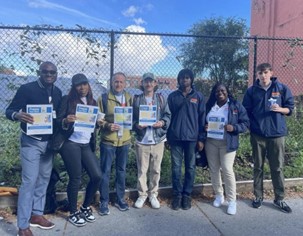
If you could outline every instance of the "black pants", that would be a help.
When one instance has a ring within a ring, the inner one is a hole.
[[[88,207],[91,203],[98,188],[99,188],[101,177],[101,173],[96,156],[92,151],[89,144],[81,144],[73,142],[68,140],[64,144],[60,152],[64,162],[67,172],[69,176],[69,182],[67,188],[67,194],[69,202],[70,212],[71,214],[77,211],[77,203],[78,193],[81,182],[82,168],[85,169],[90,179],[88,184],[86,188],[85,198],[83,203],[83,207]]]

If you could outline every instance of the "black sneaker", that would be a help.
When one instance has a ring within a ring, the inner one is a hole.
[[[292,211],[292,209],[287,205],[285,201],[281,200],[274,200],[273,205],[274,203],[274,206],[278,207],[282,212],[287,213],[291,213]]]
[[[110,210],[109,209],[108,204],[107,202],[103,202],[100,204],[100,208],[98,212],[99,214],[99,215],[103,216],[108,215],[110,214]]]
[[[91,207],[84,208],[82,205],[80,208],[80,210],[83,214],[84,216],[86,221],[92,223],[93,221],[94,223],[96,219],[95,216],[91,213],[93,212],[91,208]]]
[[[78,227],[85,226],[86,224],[87,223],[83,214],[81,211],[78,211],[74,213],[69,215],[68,220],[69,222]]]
[[[114,205],[121,211],[125,211],[129,210],[129,205],[124,201],[119,201]]]
[[[263,200],[262,198],[255,198],[252,203],[253,208],[260,208],[262,206]]]
[[[181,206],[181,197],[174,197],[172,202],[171,205],[172,209],[175,210],[179,210]]]
[[[187,210],[191,208],[191,197],[187,196],[183,196],[182,199],[182,208],[183,210]]]

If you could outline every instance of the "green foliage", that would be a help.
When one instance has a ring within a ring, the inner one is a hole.
[[[213,83],[220,82],[226,84],[233,92],[239,82],[242,81],[246,81],[248,77],[248,41],[241,38],[247,35],[248,29],[244,20],[231,18],[224,19],[222,18],[209,18],[193,25],[193,26],[189,31],[189,33],[195,35],[193,41],[183,44],[181,50],[183,54],[179,57],[183,59],[182,63],[185,68],[190,68],[198,75],[202,75],[202,78],[210,79]]]
[[[20,176],[21,170],[19,155],[19,134],[20,136],[19,128],[19,124],[8,121],[5,116],[0,116],[0,174],[0,182],[7,186],[19,186],[21,182]]]
[[[21,182],[21,169],[19,155],[19,141],[20,129],[18,123],[7,120],[4,116],[0,116],[0,182],[6,185],[18,187]],[[303,130],[303,124],[302,119],[297,119],[294,117],[289,117],[287,121],[289,130],[289,134],[286,140],[286,149],[284,173],[286,178],[303,177],[303,141],[303,133],[299,131]],[[253,177],[253,163],[251,155],[252,153],[250,142],[250,136],[248,132],[240,135],[240,146],[237,152],[234,168],[237,180],[251,180]],[[137,180],[137,166],[134,145],[130,146],[127,168],[126,184],[128,188],[136,188]],[[165,149],[162,162],[160,186],[171,186],[171,164],[170,151]],[[58,191],[66,191],[68,180],[68,176],[61,157],[57,155],[54,160],[54,166],[59,173],[61,179],[56,186]],[[196,167],[196,178],[195,183],[210,183],[209,171],[202,170],[202,168]],[[114,191],[115,185],[115,162],[112,166],[112,171],[110,179],[110,189]],[[81,188],[83,191],[87,185],[88,179],[87,173],[83,172]],[[265,162],[264,175],[266,179],[270,179],[269,165]],[[95,155],[99,158],[99,144]],[[135,140],[133,135],[132,142],[134,143]],[[98,144],[100,141],[98,136]]]

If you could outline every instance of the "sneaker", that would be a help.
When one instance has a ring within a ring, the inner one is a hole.
[[[139,197],[138,197],[134,205],[135,207],[139,209],[142,208],[145,202],[147,197],[145,196],[141,196]]]
[[[274,203],[274,206],[278,207],[282,212],[287,213],[291,213],[292,211],[292,209],[287,205],[285,201],[281,200],[274,200],[273,205]]]
[[[182,199],[182,208],[183,210],[187,210],[191,208],[191,197],[189,196],[183,196]]]
[[[78,211],[74,213],[69,215],[68,220],[69,222],[78,227],[81,227],[86,225],[87,223],[85,219],[85,218],[84,214],[80,211]]]
[[[175,210],[179,210],[181,206],[181,197],[174,197],[172,202],[171,205],[172,209]]]
[[[230,201],[228,204],[227,214],[231,215],[235,215],[237,210],[237,208],[236,210],[237,205],[236,201]]]
[[[262,198],[255,198],[252,203],[253,208],[260,208],[262,206],[263,200]]]
[[[49,221],[42,215],[32,215],[30,221],[30,226],[33,227],[37,227],[43,229],[50,229],[54,228],[55,224]]]
[[[109,206],[108,208],[108,203],[106,202],[102,202],[100,205],[99,212],[98,210],[99,215],[103,216],[105,215],[109,215],[110,213]]]
[[[149,201],[151,204],[152,208],[157,209],[161,208],[160,207],[160,204],[155,194],[153,194],[149,197]]]
[[[223,204],[225,200],[223,195],[216,195],[215,200],[213,202],[213,206],[218,208],[219,207]]]
[[[80,210],[83,214],[86,221],[92,223],[93,221],[94,223],[96,219],[95,216],[91,213],[93,212],[91,207],[84,208],[82,205],[80,208]]]
[[[122,201],[118,201],[115,205],[120,211],[125,211],[129,210],[128,202],[127,204],[123,199]]]

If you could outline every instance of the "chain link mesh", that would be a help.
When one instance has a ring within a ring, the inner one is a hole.
[[[109,88],[109,83],[112,73],[120,71],[127,75],[127,90],[132,94],[140,93],[141,76],[146,72],[153,72],[157,78],[159,90],[165,96],[177,88],[176,77],[185,62],[193,64],[202,59],[203,51],[192,51],[194,60],[188,62],[183,53],[184,45],[200,41],[206,44],[215,45],[214,52],[230,48],[237,42],[246,45],[246,49],[237,53],[246,55],[247,59],[243,65],[237,65],[239,69],[234,69],[235,77],[230,76],[232,91],[238,95],[238,100],[244,94],[247,88],[253,81],[256,73],[255,69],[258,64],[265,62],[272,64],[275,76],[282,82],[289,86],[296,98],[296,114],[302,114],[302,95],[303,85],[301,81],[303,60],[302,40],[297,38],[289,39],[248,37],[243,38],[231,37],[217,37],[175,34],[163,34],[139,32],[121,32],[79,29],[68,29],[47,27],[43,28],[35,27],[10,27],[0,26],[0,110],[1,131],[0,154],[4,149],[8,151],[17,147],[7,148],[12,144],[6,142],[6,138],[16,125],[4,118],[6,108],[20,85],[37,79],[37,71],[42,61],[50,61],[58,66],[58,78],[56,84],[66,95],[71,87],[71,77],[77,73],[83,73],[89,78],[95,100]],[[196,80],[203,81],[199,88],[207,98],[212,84],[217,79],[206,70],[196,76]],[[235,60],[226,54],[217,59],[227,65],[227,70],[233,68]]]

